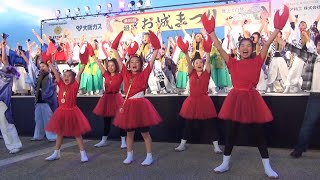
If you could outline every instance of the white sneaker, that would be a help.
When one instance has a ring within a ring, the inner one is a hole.
[[[151,94],[156,95],[158,94],[157,91],[152,91]]]

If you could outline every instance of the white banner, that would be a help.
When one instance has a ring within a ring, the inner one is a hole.
[[[290,14],[295,20],[295,16],[298,16],[298,24],[300,21],[304,21],[308,24],[308,29],[320,14],[320,0],[272,0],[271,2],[272,14],[274,14],[276,10],[280,8],[283,4],[287,4],[290,10]],[[287,24],[286,28],[284,28],[288,30],[290,28],[288,24]]]
[[[63,36],[63,30],[67,30],[72,38],[77,39],[81,37],[83,35],[85,36],[87,40],[96,39],[101,39],[108,28],[107,29],[108,23],[107,25],[106,17],[101,16],[99,17],[88,17],[84,19],[79,18],[75,20],[63,20],[52,22],[47,22],[43,23],[42,32],[44,34],[56,40]]]

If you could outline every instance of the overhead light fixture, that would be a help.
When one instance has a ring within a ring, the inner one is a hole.
[[[90,7],[89,6],[85,6],[85,12],[87,16],[90,12]]]
[[[80,8],[75,8],[75,14],[76,16],[80,15]]]
[[[128,5],[128,8],[133,9],[135,4],[135,2],[134,1],[130,1]]]
[[[113,4],[109,3],[107,5],[107,10],[110,12],[113,10],[112,5]]]
[[[136,5],[137,8],[141,8],[143,4],[143,1],[141,0],[139,0]]]
[[[119,1],[119,8],[120,10],[124,10],[125,8],[125,2],[123,1]]]
[[[61,11],[60,10],[56,10],[55,14],[56,18],[59,18],[61,14]]]
[[[150,7],[151,5],[151,0],[146,0],[145,3],[145,7]]]
[[[97,5],[96,7],[96,11],[99,15],[101,11],[101,5]]]
[[[70,9],[66,9],[65,12],[65,14],[68,18],[70,16],[71,12],[71,10]]]

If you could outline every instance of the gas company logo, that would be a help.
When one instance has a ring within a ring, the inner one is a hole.
[[[54,33],[57,35],[61,34],[62,30],[63,29],[59,26],[57,26],[56,28],[55,26]]]

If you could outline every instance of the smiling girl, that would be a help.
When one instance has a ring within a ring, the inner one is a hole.
[[[214,42],[214,44],[223,58],[225,60],[231,75],[232,83],[234,87],[230,92],[226,98],[219,113],[219,118],[227,120],[226,141],[224,152],[223,160],[222,164],[213,170],[217,173],[222,173],[229,170],[231,154],[240,124],[250,124],[254,134],[252,135],[256,142],[261,155],[265,173],[270,178],[278,178],[278,174],[272,169],[269,160],[267,145],[264,134],[263,123],[271,122],[273,118],[271,112],[256,88],[259,78],[261,68],[265,61],[269,47],[280,31],[284,27],[289,15],[289,10],[287,6],[285,6],[281,17],[278,10],[275,16],[274,23],[275,29],[267,41],[262,48],[260,54],[256,56],[253,55],[253,50],[254,44],[252,40],[247,38],[242,39],[239,44],[240,60],[238,61],[227,54],[223,49],[214,31],[215,21],[213,17],[209,22],[205,13],[202,18],[202,20],[205,28],[210,35]]]
[[[82,74],[90,56],[94,56],[92,47],[87,43],[87,49],[84,56],[80,56],[81,63],[85,65],[80,67],[81,68],[77,74],[71,70],[65,70],[61,78],[59,72],[55,68],[50,61],[46,62],[50,68],[53,72],[57,82],[59,89],[58,98],[59,106],[54,113],[51,118],[47,126],[46,130],[56,133],[57,135],[54,153],[50,156],[45,159],[51,161],[55,160],[60,159],[60,150],[64,136],[74,136],[78,144],[80,150],[81,158],[81,162],[87,162],[88,158],[84,149],[83,139],[81,135],[91,130],[90,124],[87,119],[78,107],[77,104],[77,95],[79,88],[79,83],[81,79],[81,74]]]
[[[153,32],[149,31],[150,33],[150,39],[153,50],[152,56],[147,67],[142,71],[143,61],[142,57],[135,55],[139,45],[135,42],[133,47],[128,47],[128,55],[131,57],[128,61],[128,68],[124,65],[121,59],[117,50],[118,48],[119,42],[122,36],[123,32],[120,32],[116,39],[114,41],[112,45],[112,50],[116,57],[123,79],[124,85],[124,89],[126,96],[124,102],[122,106],[119,110],[116,116],[114,121],[114,125],[120,128],[127,130],[127,158],[122,162],[125,164],[129,164],[133,162],[133,149],[134,135],[135,131],[140,131],[143,138],[145,142],[147,153],[146,159],[142,163],[142,165],[147,166],[152,164],[153,160],[152,153],[151,154],[152,146],[152,140],[150,135],[149,130],[151,126],[159,124],[162,121],[158,113],[149,100],[144,97],[144,93],[147,87],[148,83],[148,79],[155,61],[156,57],[161,46],[159,40]]]

